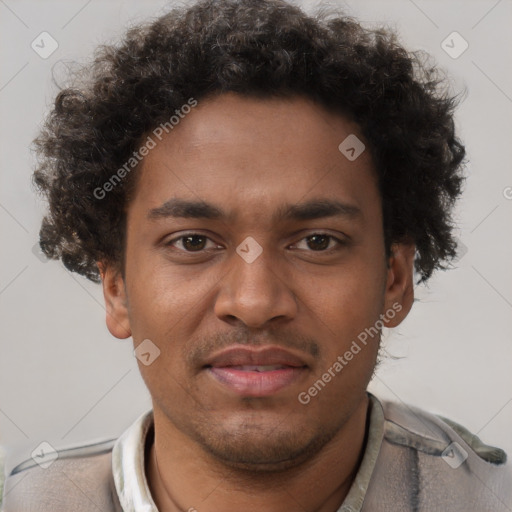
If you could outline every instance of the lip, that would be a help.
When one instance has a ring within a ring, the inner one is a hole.
[[[206,366],[217,367],[255,365],[259,366],[272,365],[280,365],[294,367],[302,367],[307,365],[303,359],[289,351],[279,347],[271,346],[261,347],[233,346],[215,354],[207,361]]]
[[[252,348],[235,346],[215,354],[204,367],[215,380],[235,393],[243,396],[260,397],[272,395],[289,386],[304,376],[308,366],[304,360],[291,352],[279,347],[264,347]],[[253,368],[255,366],[277,366],[278,368],[259,371]],[[239,368],[244,366],[249,368]]]

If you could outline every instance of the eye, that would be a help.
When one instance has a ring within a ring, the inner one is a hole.
[[[206,249],[213,249],[219,246],[216,244],[206,236],[198,233],[188,233],[182,236],[172,239],[164,245],[178,248],[187,252],[198,252],[202,251]],[[207,242],[211,243],[211,247],[207,247]]]
[[[208,237],[200,233],[187,233],[168,241],[165,245],[189,253],[198,253],[209,250],[220,248],[220,246],[214,242]],[[302,250],[306,250],[310,252],[329,252],[336,249],[336,246],[341,246],[346,245],[345,241],[326,233],[314,233],[302,239],[292,247]]]
[[[299,243],[294,245],[295,248],[304,249],[304,247],[300,247],[300,244],[305,241],[306,248],[307,248],[314,252],[330,252],[330,250],[335,248],[337,244],[339,246],[346,245],[346,242],[326,233],[315,233],[303,238]],[[334,241],[334,246],[330,243]]]

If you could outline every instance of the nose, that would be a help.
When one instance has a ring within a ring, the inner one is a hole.
[[[295,317],[297,310],[296,298],[288,285],[285,273],[278,267],[275,256],[268,250],[263,250],[255,260],[245,259],[236,252],[231,256],[230,267],[229,271],[220,284],[220,289],[217,295],[214,309],[216,316],[224,321],[232,323],[237,319],[252,328],[259,328],[272,321],[280,320],[289,320]]]

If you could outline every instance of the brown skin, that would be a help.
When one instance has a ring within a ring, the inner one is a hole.
[[[396,327],[409,312],[414,297],[412,276],[414,244],[394,244],[391,258],[386,260],[383,234],[381,204],[373,163],[368,150],[352,163],[341,154],[337,146],[352,132],[362,139],[358,126],[304,98],[254,100],[229,93],[200,102],[144,159],[133,198],[127,209],[127,235],[124,279],[114,266],[101,265],[109,331],[118,338],[133,336],[135,346],[148,338],[160,348],[161,354],[150,366],[138,365],[153,399],[156,438],[147,465],[148,482],[159,510],[172,512],[194,507],[200,512],[225,510],[306,511],[328,512],[338,510],[350,487],[363,454],[368,405],[366,389],[375,367],[379,341],[376,336],[307,406],[300,403],[297,394],[308,389],[349,348],[354,339],[396,303],[403,307],[385,326]],[[217,382],[202,368],[207,356],[236,342],[251,345],[275,345],[286,348],[305,360],[308,368],[301,380],[268,397],[240,397]],[[285,203],[296,204],[314,199],[334,199],[359,207],[360,215],[323,217],[311,220],[273,220],[273,213]],[[172,198],[207,201],[226,211],[228,219],[180,218],[148,218],[148,212]],[[236,248],[250,235],[264,248],[262,254],[250,265],[236,253]],[[192,230],[209,238],[183,244],[183,239],[164,245]],[[333,239],[307,239],[319,231],[347,242],[341,246]],[[161,480],[155,468],[156,452]]]

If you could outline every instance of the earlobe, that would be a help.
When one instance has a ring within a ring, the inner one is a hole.
[[[98,262],[98,267],[101,278],[106,309],[106,321],[107,327],[112,335],[120,339],[125,339],[131,336],[131,332],[127,304],[127,299],[124,280],[118,269],[114,269],[111,265],[106,265],[102,263]]]
[[[414,292],[413,273],[415,250],[415,245],[412,243],[397,243],[392,245],[389,261],[385,294],[385,311],[383,311],[386,327],[395,327],[403,321],[409,312],[414,301]],[[393,311],[393,315],[386,315],[386,311]]]

